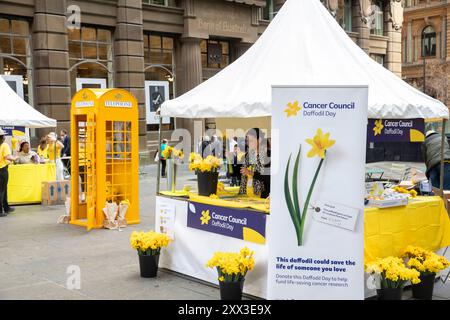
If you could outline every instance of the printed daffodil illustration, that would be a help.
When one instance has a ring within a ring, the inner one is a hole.
[[[201,223],[203,226],[204,224],[208,225],[209,221],[211,218],[209,212],[209,210],[205,210],[207,211],[202,211],[202,217],[200,217]]]
[[[287,113],[287,117],[296,116],[297,114],[301,109],[301,108],[299,105],[298,101],[296,101],[292,103],[290,101],[287,105],[287,108],[283,111]]]
[[[317,155],[324,160],[325,156],[325,151],[329,148],[333,146],[335,142],[335,140],[331,140],[329,139],[330,133],[324,134],[326,135],[323,134],[321,129],[318,129],[316,134],[313,139],[306,139],[306,142],[312,146],[312,149],[308,152],[307,156],[311,158]]]
[[[309,189],[302,211],[300,211],[300,203],[298,197],[298,171],[301,149],[301,144],[295,161],[292,179],[292,197],[289,186],[289,170],[292,153],[290,156],[286,167],[284,184],[285,198],[286,203],[293,223],[296,231],[298,246],[303,245],[303,236],[306,219],[310,201],[318,176],[326,156],[326,151],[335,144],[335,140],[329,140],[330,133],[323,134],[322,130],[318,128],[316,135],[311,139],[306,139],[306,142],[312,146],[312,149],[308,152],[307,157],[312,158],[318,156],[320,160]]]
[[[383,123],[382,125],[382,120],[380,119],[375,121],[375,125],[373,129],[374,133],[374,136],[381,135],[382,130],[384,127]]]

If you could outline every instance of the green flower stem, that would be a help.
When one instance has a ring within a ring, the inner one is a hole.
[[[291,159],[290,155],[287,165],[285,173],[284,188],[284,193],[287,206],[296,231],[297,239],[299,247],[301,244],[301,238],[300,227],[301,219],[299,216],[299,212],[297,212],[292,201],[291,195],[289,187],[289,168]]]
[[[318,175],[320,171],[325,158],[321,158],[320,162],[316,171],[309,190],[308,193],[304,206],[301,218],[300,233],[300,240],[299,245],[302,245],[303,239],[303,233],[306,220],[307,213],[311,196],[312,196],[313,191]]]

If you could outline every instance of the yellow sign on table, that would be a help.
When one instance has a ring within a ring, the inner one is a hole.
[[[442,199],[439,197],[416,197],[406,206],[381,209],[375,208],[366,208],[364,224],[365,228],[365,258],[366,262],[377,258],[381,258],[389,256],[399,256],[408,245],[420,246],[426,249],[435,251],[439,249],[450,245],[450,221]]]
[[[56,177],[55,163],[48,163],[46,164],[34,164],[12,165],[8,167],[9,174],[8,191],[8,202],[11,204],[22,204],[41,203],[42,197],[42,182],[49,181],[54,181]]]

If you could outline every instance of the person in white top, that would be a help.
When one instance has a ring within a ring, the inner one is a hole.
[[[30,150],[30,145],[28,141],[22,141],[20,144],[20,150],[19,148],[18,158],[15,162],[15,163],[20,164],[33,164],[39,163],[39,159],[38,154]]]

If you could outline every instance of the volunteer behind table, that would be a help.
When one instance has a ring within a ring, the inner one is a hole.
[[[8,174],[8,166],[10,162],[15,161],[18,157],[12,156],[11,151],[9,145],[5,143],[5,138],[6,134],[0,127],[0,217],[4,217],[8,214],[14,211],[14,209],[8,205],[7,196],[7,188],[9,175]]]
[[[14,163],[19,164],[33,164],[39,163],[39,159],[38,155],[34,152],[30,150],[30,145],[28,141],[22,141],[20,144],[19,152],[17,161]]]
[[[262,198],[268,198],[270,194],[270,148],[268,145],[268,140],[264,138],[264,133],[258,128],[254,128],[247,131],[246,138],[245,153],[243,166],[241,169],[241,181],[240,194],[247,194],[247,189],[248,177],[252,177],[253,194]]]
[[[56,133],[52,132],[47,135],[48,154],[49,160],[55,162],[56,166],[56,181],[60,181],[64,180],[63,175],[63,171],[64,169],[63,164],[61,160],[61,151],[64,147],[64,145],[59,141],[57,139]]]
[[[47,141],[46,137],[44,137],[40,139],[40,144],[37,149],[37,153],[40,158],[40,159],[45,160],[43,159],[48,159],[48,148]]]

